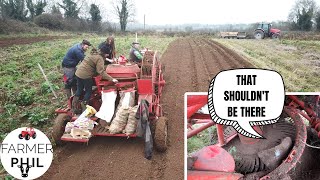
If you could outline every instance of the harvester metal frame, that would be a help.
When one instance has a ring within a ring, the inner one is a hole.
[[[110,81],[102,80],[102,76],[97,76],[93,78],[96,86],[93,91],[89,103],[92,106],[97,110],[99,110],[101,105],[101,92],[113,90],[120,91],[124,87],[128,88],[128,85],[131,90],[136,90],[138,98],[134,101],[139,102],[143,99],[146,99],[149,103],[149,118],[150,124],[155,126],[155,136],[157,135],[157,131],[167,133],[167,120],[163,115],[162,108],[160,100],[165,82],[163,78],[162,66],[158,52],[150,51],[146,51],[146,53],[153,52],[152,63],[150,72],[146,74],[141,71],[144,66],[144,59],[140,65],[134,63],[129,65],[112,64],[107,66],[106,71],[108,74],[119,81],[116,85]],[[73,96],[68,99],[68,105],[64,108],[59,108],[55,111],[58,115],[54,122],[53,133],[53,138],[58,145],[63,144],[64,141],[79,142],[88,143],[89,139],[76,139],[68,137],[64,137],[64,129],[67,122],[76,120],[77,116],[72,111],[72,104]],[[137,137],[137,134],[125,135],[127,134],[111,134],[105,131],[103,131],[95,126],[92,132],[92,136],[102,136],[133,137]],[[163,137],[154,141],[158,151],[165,151],[167,147],[167,135],[166,133]],[[92,117],[91,120],[97,121],[98,117]],[[160,121],[165,121],[161,123]]]

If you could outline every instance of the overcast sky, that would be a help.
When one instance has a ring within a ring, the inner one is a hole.
[[[136,15],[135,20],[143,24],[143,16],[146,15],[146,24],[151,25],[178,24],[200,23],[201,24],[216,24],[239,23],[252,23],[264,21],[265,22],[269,22],[279,20],[287,20],[289,12],[295,3],[295,0],[269,0],[265,1],[249,0],[191,0],[193,1],[185,0],[134,0],[136,8]],[[96,0],[103,8],[108,10],[103,16],[108,16],[108,19],[114,20],[110,13],[112,0]],[[320,0],[316,0],[317,4],[320,5]]]

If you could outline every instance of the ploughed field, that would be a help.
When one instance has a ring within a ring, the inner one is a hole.
[[[183,179],[184,171],[184,112],[184,92],[206,92],[212,78],[221,71],[230,69],[259,67],[281,71],[288,90],[319,90],[318,84],[314,83],[317,78],[318,56],[317,51],[307,52],[307,46],[314,47],[307,43],[295,43],[290,41],[280,42],[236,40],[230,41],[223,40],[213,41],[208,38],[174,38],[142,37],[140,43],[145,46],[163,53],[161,60],[165,67],[164,77],[166,82],[161,101],[165,116],[169,119],[168,128],[169,147],[165,153],[154,152],[152,160],[145,159],[143,154],[144,144],[141,139],[112,137],[95,137],[90,140],[88,145],[76,143],[68,143],[64,146],[54,148],[55,157],[51,167],[41,179]],[[77,42],[81,42],[82,38],[75,38],[71,39],[57,39],[53,41],[43,41],[22,46],[18,41],[13,47],[5,45],[0,48],[2,68],[1,72],[2,103],[6,105],[1,107],[1,119],[7,120],[1,123],[0,131],[1,138],[11,130],[31,123],[35,127],[49,133],[52,119],[54,119],[54,108],[66,104],[62,87],[61,73],[59,67],[62,58],[69,47]],[[118,37],[116,41],[117,56],[127,53],[134,38]],[[59,98],[55,100],[37,67],[39,62],[43,67],[58,94]],[[93,36],[89,38],[96,46],[105,38]],[[292,54],[295,61],[283,60],[287,54]],[[301,57],[310,57],[312,61],[296,61]],[[268,47],[268,51],[261,49],[252,49],[256,46],[264,48]],[[306,53],[302,55],[297,49],[305,49]],[[273,44],[278,51],[271,51]],[[296,65],[301,65],[302,69],[296,68]],[[311,71],[306,71],[309,66]],[[305,85],[300,83],[306,81]],[[229,50],[226,46],[234,50]]]
[[[183,179],[184,167],[184,148],[183,101],[185,92],[202,91],[207,91],[209,82],[216,74],[222,70],[247,67],[254,67],[238,55],[213,41],[205,39],[193,38],[184,38],[178,39],[169,44],[168,48],[162,55],[161,60],[165,67],[164,77],[166,82],[161,101],[162,101],[165,116],[169,119],[168,128],[169,147],[165,153],[159,153],[155,151],[151,160],[146,160],[143,156],[143,141],[139,139],[131,139],[112,137],[95,137],[90,140],[88,146],[83,144],[69,143],[63,147],[57,148],[58,154],[52,165],[43,178],[44,179],[56,179],[60,178],[75,179],[81,178],[100,179],[161,179]]]

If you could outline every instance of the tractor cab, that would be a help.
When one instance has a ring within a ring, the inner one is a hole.
[[[272,24],[268,23],[269,24],[263,23],[262,23],[258,25],[257,29],[260,29],[264,30],[264,31],[269,33],[272,26]]]
[[[255,39],[264,39],[265,37],[269,37],[273,39],[277,39],[280,38],[280,32],[282,32],[278,29],[272,28],[272,24],[270,23],[259,23],[257,27],[254,32],[254,35]]]

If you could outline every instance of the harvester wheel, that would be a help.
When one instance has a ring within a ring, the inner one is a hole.
[[[68,115],[64,113],[61,113],[60,115],[59,113],[54,122],[52,136],[57,146],[58,145],[63,145],[63,141],[61,141],[61,138],[64,133],[65,127],[66,123],[67,125],[68,119]]]
[[[264,32],[261,30],[256,30],[254,34],[255,39],[264,39]]]
[[[166,151],[167,147],[167,139],[168,127],[167,118],[163,117],[161,117],[157,120],[156,125],[154,139],[155,146],[157,151],[162,152]]]
[[[20,134],[18,135],[19,139],[23,139],[23,138],[22,134]]]

